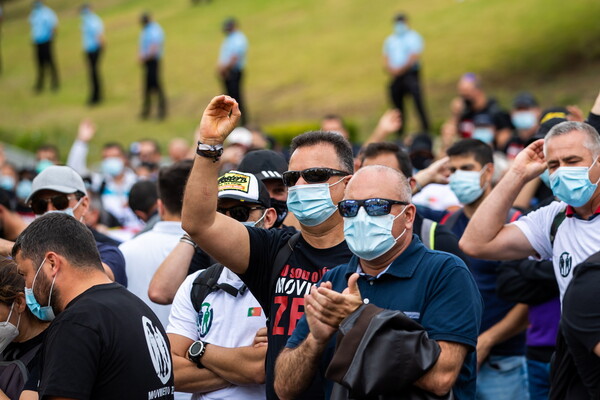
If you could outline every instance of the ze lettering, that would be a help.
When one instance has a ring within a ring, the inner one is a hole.
[[[304,314],[304,297],[298,297],[292,299],[289,315],[288,331],[287,335],[292,335],[298,321]],[[280,305],[277,310],[275,317],[272,333],[274,335],[286,335],[285,326],[280,326],[282,321],[282,317],[288,306],[288,297],[284,296],[276,296],[274,299],[274,303]]]
[[[279,326],[281,319],[282,315],[287,308],[288,300],[288,296],[278,296],[274,297],[274,304],[281,304],[277,310],[273,327],[272,334],[275,335],[285,335],[285,328]]]
[[[299,297],[292,300],[292,305],[290,311],[290,320],[288,334],[291,336],[294,330],[299,319],[303,316],[304,312],[304,297]],[[300,311],[300,307],[302,307],[302,311]]]

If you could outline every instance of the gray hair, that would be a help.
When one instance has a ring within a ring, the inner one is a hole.
[[[575,131],[582,132],[587,136],[587,140],[583,143],[584,147],[591,151],[593,158],[597,158],[600,153],[600,136],[594,127],[586,123],[574,121],[566,121],[558,124],[551,128],[544,138],[544,156],[547,157],[547,146],[550,139],[554,137],[563,135]]]
[[[378,175],[387,175],[392,177],[391,182],[387,182],[395,188],[398,195],[401,201],[405,201],[411,204],[412,198],[412,191],[409,183],[407,178],[400,172],[392,168],[386,166],[380,165],[371,165],[359,169],[354,175],[351,181],[355,179],[353,178],[369,171],[374,170]]]

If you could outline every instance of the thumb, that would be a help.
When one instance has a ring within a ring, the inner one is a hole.
[[[353,273],[348,280],[348,284],[349,294],[361,297],[360,292],[358,285],[358,281],[359,275],[358,273]]]

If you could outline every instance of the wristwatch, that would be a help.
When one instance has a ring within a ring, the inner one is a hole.
[[[197,149],[196,151],[197,155],[204,157],[209,158],[213,160],[213,162],[217,162],[220,158],[223,152],[223,144],[211,145],[205,144],[198,141]]]
[[[196,364],[198,368],[206,368],[201,364],[201,359],[204,354],[206,350],[207,343],[201,340],[196,340],[198,341],[193,342],[191,346],[189,347],[188,352],[188,358]]]

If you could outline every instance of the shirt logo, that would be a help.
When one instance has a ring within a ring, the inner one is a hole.
[[[203,303],[199,312],[198,311],[196,326],[197,324],[197,330],[200,337],[205,337],[208,333],[212,325],[213,317],[213,310],[210,303]]]
[[[568,252],[564,252],[560,255],[559,262],[559,270],[562,277],[566,277],[570,274],[572,265],[572,258]]]
[[[259,307],[250,307],[248,310],[247,316],[250,317],[257,316],[261,316],[261,308]]]
[[[170,353],[164,337],[161,332],[151,320],[144,316],[142,318],[142,324],[146,339],[151,360],[156,373],[162,384],[166,384],[171,377],[172,367]]]

